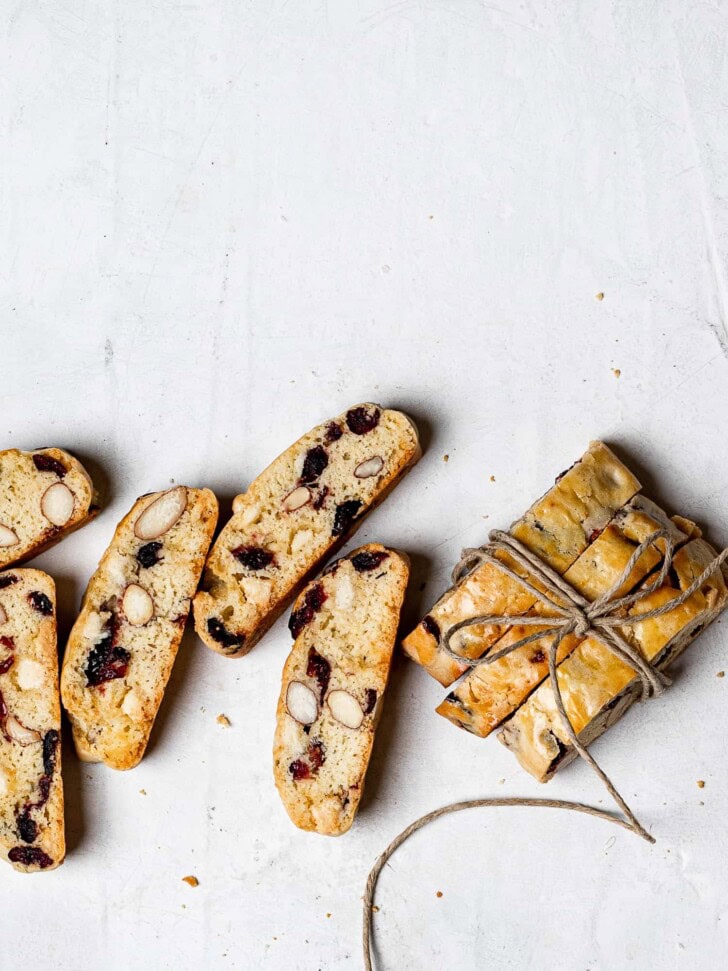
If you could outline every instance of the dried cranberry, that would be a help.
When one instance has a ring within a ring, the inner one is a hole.
[[[51,472],[63,479],[67,473],[67,469],[61,462],[50,456],[45,454],[34,454],[32,457],[37,470],[41,472]]]
[[[323,764],[325,761],[325,752],[323,744],[320,740],[315,740],[310,742],[308,747],[307,754],[311,767],[312,772],[315,774]]]
[[[257,571],[265,568],[275,563],[275,557],[272,552],[264,548],[248,545],[242,545],[230,551],[233,555],[246,569]]]
[[[292,612],[288,625],[290,632],[295,639],[309,622],[310,623],[314,616],[321,608],[327,597],[322,584],[318,582],[305,593],[303,605],[299,609]]]
[[[36,865],[43,869],[53,864],[53,860],[46,853],[37,847],[18,846],[12,848],[8,854],[8,858],[11,862],[27,866]]]
[[[307,763],[299,759],[295,759],[289,766],[289,771],[294,781],[300,781],[310,778],[311,772]]]
[[[357,515],[363,504],[360,500],[346,500],[338,505],[337,504],[332,532],[333,536],[339,536],[348,531]]]
[[[531,663],[542,663],[546,660],[544,652],[540,650],[536,650],[532,655],[530,659]]]
[[[324,471],[328,465],[328,455],[325,449],[322,445],[318,445],[308,450],[304,461],[301,475],[299,481],[302,484],[310,484],[316,481]]]
[[[0,675],[7,673],[13,665],[14,661],[14,655],[11,654],[3,660],[0,664]]]
[[[57,730],[52,729],[45,733],[43,741],[43,759],[44,773],[50,778],[56,769],[57,749],[59,741],[59,734]]]
[[[18,582],[18,576],[13,574],[5,574],[0,576],[0,589],[3,589],[14,584]]]
[[[365,693],[365,702],[363,710],[365,715],[366,715],[372,712],[376,704],[378,695],[376,689],[367,689]]]
[[[37,824],[30,816],[30,807],[26,806],[22,812],[17,817],[17,830],[19,838],[27,843],[33,843],[37,837]]]
[[[234,634],[226,628],[218,618],[210,618],[207,623],[207,630],[211,637],[226,648],[232,648],[242,646],[245,640],[245,634]]]
[[[328,486],[324,486],[318,493],[314,499],[312,503],[313,509],[317,511],[321,509],[325,502],[326,498],[329,494],[329,490]]]
[[[85,669],[88,686],[99,686],[108,681],[124,677],[127,671],[131,653],[115,644],[118,627],[118,622],[113,614],[107,623],[105,631],[100,641],[94,646],[89,654]]]
[[[429,634],[439,641],[441,636],[440,628],[438,624],[431,615],[426,615],[422,622],[422,626],[425,630]]]
[[[325,695],[330,680],[331,666],[329,662],[315,650],[312,646],[308,653],[307,676],[315,678],[319,686],[321,698]]]
[[[375,407],[371,412],[365,407],[358,407],[348,411],[346,417],[347,424],[349,428],[354,434],[361,435],[365,434],[371,431],[378,425],[380,417],[380,410]]]
[[[358,572],[368,572],[378,567],[383,561],[389,557],[389,554],[385,552],[364,551],[352,557],[351,562],[354,568]]]
[[[136,559],[140,566],[147,569],[157,564],[161,560],[160,552],[163,547],[162,542],[154,541],[146,544],[139,548],[136,554]]]
[[[27,599],[32,607],[44,616],[53,616],[53,606],[51,601],[48,596],[38,591],[34,591],[29,594]]]
[[[331,421],[327,426],[325,436],[325,441],[327,444],[332,443],[340,439],[343,435],[343,431],[340,425],[336,422]]]
[[[588,542],[591,544],[600,536],[604,529],[595,528],[597,529],[592,530],[588,538]]]

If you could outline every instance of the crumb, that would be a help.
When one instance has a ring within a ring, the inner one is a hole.
[[[326,916],[327,918],[331,918],[332,914],[330,913],[326,913]]]
[[[493,482],[497,481],[496,480],[495,476],[493,475],[490,476],[490,481]]]
[[[446,464],[449,460],[449,453],[448,455],[447,453],[443,455],[443,460]]]
[[[430,215],[427,217],[431,220],[435,219],[434,218],[434,215]]]
[[[504,779],[506,778],[502,778],[498,780],[498,784],[504,784],[506,780]]]
[[[697,783],[698,787],[702,789],[703,788],[705,787],[705,783],[704,780],[698,780]]]
[[[142,788],[142,789],[139,790],[139,794],[146,796],[147,795],[146,790]]]
[[[595,296],[598,301],[602,301],[603,300],[605,295],[604,292],[598,292]]]
[[[192,887],[196,887],[199,885],[199,881],[197,877],[193,875],[189,875],[182,878],[183,882],[187,884]]]
[[[372,905],[372,912],[377,913],[378,913],[380,908],[376,905]]]
[[[722,678],[725,677],[725,671],[722,670],[716,673],[718,674],[716,675],[718,678]]]
[[[230,727],[232,723],[226,715],[222,713],[218,715],[216,720],[218,724],[226,727]]]
[[[442,891],[438,890],[436,893],[436,897],[438,898],[442,898],[443,894]]]
[[[613,368],[612,371],[615,377],[618,378],[621,376],[621,369],[617,368]]]

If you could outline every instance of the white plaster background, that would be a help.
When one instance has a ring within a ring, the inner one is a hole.
[[[704,523],[714,543],[726,542],[728,363],[726,261],[728,246],[728,6],[723,2],[563,2],[228,0],[155,1],[2,0],[1,447],[61,444],[77,451],[101,474],[110,498],[100,519],[36,561],[58,580],[64,631],[114,526],[138,494],[174,481],[213,487],[225,504],[276,454],[311,425],[366,397],[409,409],[422,424],[428,448],[420,465],[358,535],[399,545],[415,556],[409,622],[442,590],[458,551],[516,516],[598,435],[622,448],[656,498]],[[432,714],[443,691],[411,663],[396,663],[360,817],[349,835],[333,841],[295,831],[280,805],[270,776],[273,711],[289,639],[283,620],[246,660],[224,661],[187,635],[146,760],[130,774],[79,765],[66,749],[69,855],[59,872],[27,878],[2,868],[2,969],[343,969],[360,967],[360,897],[369,866],[388,840],[416,815],[453,799],[497,794],[550,795],[600,802],[599,785],[578,765],[541,789],[493,739],[479,742]],[[658,840],[654,848],[598,821],[523,810],[486,811],[439,822],[400,852],[382,877],[376,926],[380,968],[709,969],[726,966],[725,768],[726,622],[705,634],[680,664],[678,682],[665,698],[633,711],[593,749]],[[189,872],[201,880],[195,891],[180,881]]]

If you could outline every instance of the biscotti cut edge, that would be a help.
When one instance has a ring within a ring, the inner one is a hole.
[[[415,422],[403,412],[366,402],[312,429],[282,453],[233,502],[233,516],[224,527],[210,551],[201,586],[193,605],[196,632],[207,646],[226,657],[244,657],[292,602],[327,557],[335,554],[418,460],[422,453]],[[273,559],[267,563],[243,562],[239,551],[252,548]],[[367,431],[351,420],[351,416],[377,416],[376,423]],[[360,506],[352,517],[340,517],[340,509],[352,502]],[[319,470],[309,458],[310,454],[323,467]]]

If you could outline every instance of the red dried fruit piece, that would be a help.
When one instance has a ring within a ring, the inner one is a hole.
[[[306,592],[303,605],[297,610],[293,611],[289,620],[288,627],[294,639],[298,636],[305,626],[310,623],[316,613],[320,610],[327,598],[327,595],[321,583],[317,583]]]
[[[365,434],[371,431],[378,425],[380,418],[380,410],[375,407],[370,411],[364,406],[348,410],[346,417],[346,421],[349,428],[354,434],[361,435]]]
[[[62,463],[56,459],[46,454],[34,454],[32,457],[36,469],[41,472],[52,472],[60,478],[64,478],[68,471]]]
[[[308,450],[305,458],[301,475],[299,479],[299,484],[310,484],[318,480],[318,479],[328,465],[328,455],[325,449],[322,445],[317,445]]]
[[[378,695],[376,689],[367,689],[365,693],[365,702],[363,708],[364,715],[366,715],[372,712],[376,704]]]
[[[439,641],[441,636],[440,627],[431,615],[427,615],[422,621],[422,626],[428,633]]]
[[[37,837],[37,824],[30,816],[30,807],[26,806],[23,810],[16,818],[18,837],[26,843],[33,843]]]
[[[316,774],[325,761],[325,752],[323,744],[320,740],[312,740],[308,747],[307,754],[311,767],[312,772]]]
[[[299,781],[307,779],[311,777],[311,771],[307,763],[299,759],[295,759],[289,766],[289,771],[294,781]]]
[[[603,531],[603,529],[595,528],[597,529],[592,530],[589,535],[588,540],[589,544],[593,543],[601,534]]]
[[[332,530],[332,535],[339,536],[348,531],[363,505],[362,501],[358,500],[347,500],[337,505]]]
[[[17,575],[11,574],[7,574],[3,575],[0,575],[0,589],[4,589],[18,582],[19,577],[18,579]]]
[[[156,541],[152,541],[140,547],[136,554],[136,559],[140,566],[147,569],[157,564],[161,560],[160,552],[163,547],[162,542]]]
[[[207,623],[207,628],[208,632],[213,639],[224,647],[228,649],[239,647],[243,645],[245,638],[245,634],[236,634],[228,630],[222,622],[216,618],[210,618]]]
[[[100,641],[94,646],[89,654],[85,668],[88,686],[99,686],[111,680],[122,678],[126,675],[130,658],[129,652],[115,644],[118,633],[118,620],[114,614],[107,622],[105,630]]]
[[[275,563],[275,557],[273,553],[265,548],[248,545],[243,545],[231,550],[232,555],[247,569],[254,571],[262,570]]]
[[[306,673],[308,677],[315,678],[319,686],[321,699],[324,697],[330,680],[331,668],[330,662],[318,653],[312,646],[309,650],[307,668]]]
[[[4,658],[2,662],[0,662],[0,675],[7,673],[13,665],[14,661],[14,655],[10,654],[8,657]],[[8,638],[3,638],[2,641],[11,640]]]
[[[389,553],[378,551],[364,551],[352,557],[351,562],[354,568],[358,572],[368,572],[373,570],[389,557]]]
[[[27,598],[32,608],[45,616],[53,616],[53,606],[51,601],[48,596],[38,591],[32,591]]]
[[[541,663],[546,660],[544,652],[540,650],[533,653],[530,659],[531,663]]]
[[[42,869],[52,865],[53,861],[46,853],[37,847],[22,846],[12,847],[8,854],[8,858],[11,862],[27,866],[37,865]]]
[[[325,435],[325,442],[328,444],[332,443],[338,440],[342,437],[343,433],[341,426],[338,423],[331,421],[327,427]]]
[[[48,777],[52,777],[56,767],[57,755],[57,750],[59,742],[59,731],[52,729],[45,733],[43,740],[43,760],[44,772]]]

